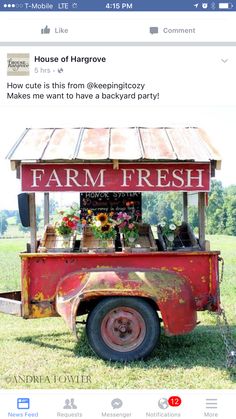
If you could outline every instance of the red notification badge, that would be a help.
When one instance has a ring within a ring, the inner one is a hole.
[[[182,401],[180,397],[178,396],[171,396],[168,400],[168,404],[172,407],[177,407],[181,405]]]

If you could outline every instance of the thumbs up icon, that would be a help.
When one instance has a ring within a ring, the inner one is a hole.
[[[50,28],[46,25],[45,27],[41,29],[41,34],[49,34],[50,32]]]

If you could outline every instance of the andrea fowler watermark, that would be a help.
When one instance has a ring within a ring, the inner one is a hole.
[[[11,384],[80,384],[80,385],[92,383],[92,379],[90,375],[73,375],[66,374],[62,375],[13,375],[3,376],[2,378],[6,383]]]

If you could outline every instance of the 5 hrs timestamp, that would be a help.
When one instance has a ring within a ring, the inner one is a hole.
[[[123,10],[132,10],[133,8],[133,3],[113,2],[115,3],[109,2],[111,3],[106,3],[106,4],[105,8],[107,9],[120,10],[118,9]]]

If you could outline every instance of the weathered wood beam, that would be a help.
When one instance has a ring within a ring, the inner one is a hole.
[[[48,223],[49,225],[49,192],[45,192],[44,195],[44,225],[45,227]]]
[[[199,227],[199,242],[202,249],[203,250],[205,250],[205,192],[199,192],[198,197],[198,209]]]
[[[119,168],[119,160],[113,159],[113,168],[114,170],[118,170]]]
[[[29,202],[30,220],[30,241],[31,253],[35,253],[37,249],[37,245],[36,228],[36,210],[35,193],[30,193],[29,196]]]
[[[188,222],[188,196],[187,192],[183,192],[183,221]]]

